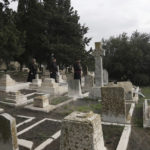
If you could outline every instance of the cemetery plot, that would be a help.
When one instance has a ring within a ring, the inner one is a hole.
[[[25,121],[25,120],[29,120],[27,118],[19,117],[16,116],[15,119],[16,117],[16,124],[18,124]]]
[[[70,99],[69,97],[65,96],[61,96],[59,97],[53,98],[51,101],[51,105],[56,105],[64,102]]]
[[[107,149],[108,150],[116,150],[117,147],[122,133],[124,127],[108,125],[102,125],[103,134],[104,138],[105,145]],[[60,138],[59,138],[55,140],[50,144],[43,149],[45,150],[59,150],[60,146]]]
[[[34,148],[35,148],[49,138],[58,131],[60,130],[60,122],[56,122],[48,120],[45,120],[45,121],[36,126],[28,131],[18,136],[20,137],[17,138],[24,139],[30,141],[32,141],[34,144]]]
[[[36,90],[23,89],[20,90],[21,94],[26,95],[31,94],[36,92]]]
[[[80,99],[76,101],[73,101],[53,111],[53,113],[60,115],[63,117],[64,117],[74,111],[86,112],[93,111],[95,113],[99,113],[100,115],[101,111],[101,102],[99,102],[86,98],[82,99]]]

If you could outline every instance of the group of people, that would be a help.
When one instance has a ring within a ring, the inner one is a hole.
[[[48,68],[50,73],[50,78],[56,79],[55,80],[56,84],[58,81],[58,72],[59,70],[56,62],[56,58],[52,58],[52,59],[51,63],[48,64]],[[38,71],[38,66],[36,60],[37,59],[32,59],[31,64],[29,66],[29,72],[27,80],[27,82],[32,82],[32,80],[36,78],[36,75]],[[81,75],[82,69],[81,64],[79,59],[78,58],[73,66],[74,70],[74,79],[79,79],[81,83]]]

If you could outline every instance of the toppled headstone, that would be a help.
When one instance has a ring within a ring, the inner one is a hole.
[[[0,149],[3,150],[19,150],[18,145],[17,138],[16,123],[15,119],[8,114],[4,113],[5,114],[1,114],[0,117]]]
[[[80,98],[82,95],[81,87],[80,80],[69,80],[68,83],[68,95],[69,97]]]
[[[101,115],[95,114],[92,112],[87,113],[73,112],[62,121],[61,135],[60,144],[60,150],[106,150],[105,145],[104,147],[104,142],[102,129],[100,116]]]
[[[44,95],[36,97],[34,99],[34,107],[37,107],[44,108],[48,106],[49,106],[49,100],[48,95]]]
[[[120,123],[126,123],[126,112],[125,97],[125,93],[124,88],[120,87],[112,87],[106,86],[108,87],[102,87],[102,117],[103,121],[107,122]]]

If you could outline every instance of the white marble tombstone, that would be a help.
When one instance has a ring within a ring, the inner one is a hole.
[[[69,97],[80,98],[82,95],[81,87],[80,80],[69,80],[68,83],[68,95]]]

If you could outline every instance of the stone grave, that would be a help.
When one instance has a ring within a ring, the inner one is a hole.
[[[18,146],[17,135],[16,127],[16,123],[15,119],[8,114],[4,113],[5,114],[1,114],[0,117],[0,149],[3,150],[19,150]]]
[[[143,127],[146,128],[150,128],[150,100],[148,99],[149,100],[146,99],[143,104]]]
[[[90,92],[92,88],[94,85],[94,76],[92,76],[89,72],[85,77],[83,91],[86,92]]]
[[[42,83],[42,81],[43,80],[39,79],[39,75],[37,73],[36,78],[37,79],[33,79],[31,84],[30,85],[31,90],[32,89],[36,89],[40,87]]]
[[[43,112],[48,113],[54,109],[55,109],[56,106],[54,105],[50,105],[51,103],[51,99],[49,99],[49,94],[39,94],[39,96],[35,97],[34,100],[33,104],[28,105],[23,108],[28,109],[34,111]]]
[[[4,100],[0,102],[11,106],[18,106],[27,104],[27,96],[26,98],[23,94],[22,95],[20,91],[13,91],[15,92],[10,92],[6,93]]]
[[[117,82],[117,85],[124,88],[125,92],[125,100],[133,100],[133,86],[131,82],[130,81],[127,81],[123,82]]]
[[[44,108],[48,106],[49,106],[49,100],[48,95],[40,95],[42,96],[35,97],[34,100],[34,107]]]
[[[101,46],[101,43],[100,42],[96,42],[95,45],[95,50],[93,54],[95,59],[95,84],[93,88],[92,88],[90,92],[89,97],[93,99],[97,99],[101,98],[101,87],[103,87],[104,86],[103,81],[103,65],[102,58],[104,55],[104,51]]]
[[[67,86],[65,85],[61,85],[57,83],[55,83],[55,80],[51,78],[45,78],[41,85],[41,86],[37,91],[41,93],[50,94],[50,96],[54,96],[61,95],[67,93]]]
[[[102,95],[102,120],[106,122],[119,123],[126,123],[127,121],[126,116],[127,118],[126,113],[125,96],[125,92],[124,88],[115,86],[111,87],[112,86],[105,86],[107,87],[102,87],[102,91],[101,89]]]
[[[3,113],[4,111],[4,109],[0,108],[0,113]]]
[[[104,85],[107,85],[109,82],[109,78],[108,71],[105,69],[103,69],[103,81]]]
[[[96,114],[95,114],[92,112],[87,113],[73,112],[62,121],[61,135],[60,140],[60,150],[106,150],[105,146],[104,145],[103,133],[102,131],[101,120],[100,115]]]
[[[14,80],[9,76],[11,75],[6,74],[4,75],[0,78],[0,92],[6,92],[15,91],[19,90],[23,88],[29,88],[29,83],[19,83]]]
[[[68,83],[68,96],[70,97],[77,98],[81,98],[82,97],[82,93],[81,88],[80,80],[69,80]]]

